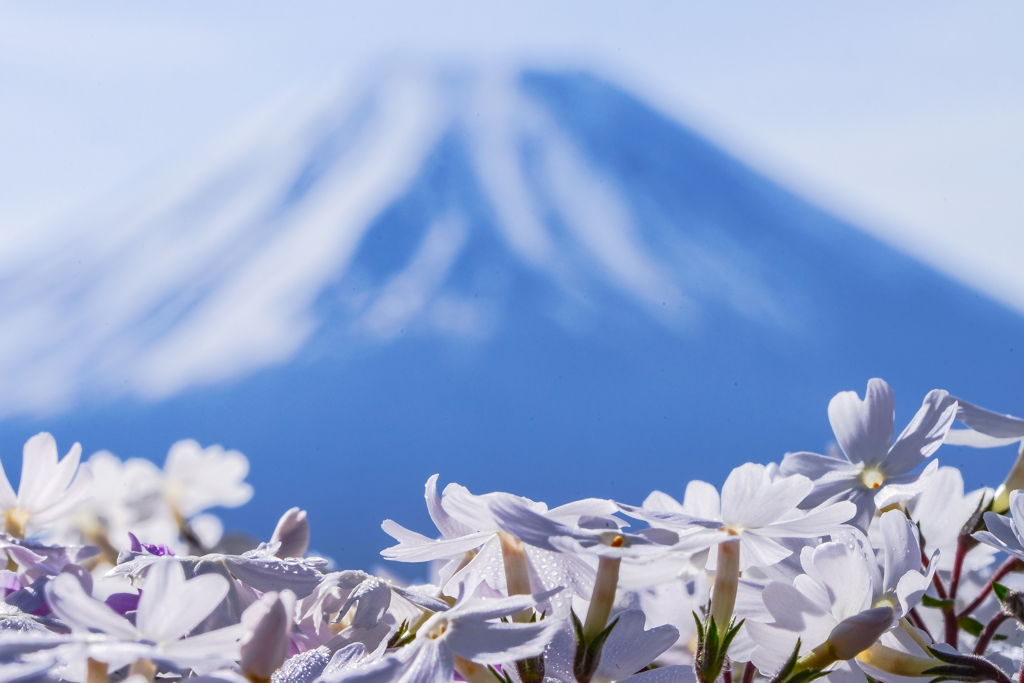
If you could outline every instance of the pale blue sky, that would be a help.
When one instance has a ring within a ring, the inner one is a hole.
[[[0,3],[0,227],[3,239],[30,239],[32,227],[95,205],[96,197],[115,197],[128,180],[161,177],[285,94],[355,77],[376,59],[398,57],[590,67],[621,82],[768,173],[913,254],[1024,311],[1024,89],[1024,6],[1017,3],[908,2],[747,4],[656,2],[587,2],[314,2],[279,4],[250,2],[102,3]]]

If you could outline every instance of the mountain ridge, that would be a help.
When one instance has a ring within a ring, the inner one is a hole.
[[[824,407],[837,390],[862,390],[869,376],[884,376],[897,391],[897,421],[908,421],[926,391],[940,387],[1005,412],[1020,412],[1022,389],[993,375],[1018,376],[1024,365],[1011,349],[1024,332],[1023,318],[822,211],[621,90],[588,74],[527,71],[512,78],[435,77],[378,90],[296,116],[298,123],[233,159],[216,182],[125,227],[114,254],[156,254],[156,261],[86,253],[84,261],[113,269],[46,288],[55,321],[64,310],[75,316],[62,335],[85,331],[86,348],[72,361],[89,370],[82,386],[66,387],[57,367],[50,381],[70,399],[46,419],[14,415],[0,423],[0,452],[9,460],[32,430],[50,429],[61,442],[159,460],[172,441],[186,436],[239,449],[253,459],[254,510],[225,512],[226,520],[266,536],[284,508],[305,505],[327,552],[367,567],[384,540],[376,525],[387,516],[427,530],[419,494],[426,477],[436,472],[480,491],[505,489],[554,503],[593,494],[637,503],[654,487],[681,495],[672,483],[700,477],[717,483],[740,462],[778,460],[785,451],[822,450],[832,437]],[[33,365],[0,352],[0,374],[8,387],[32,375]],[[32,298],[0,300],[0,314],[10,320],[32,308]],[[970,471],[971,478],[1008,467],[1010,458],[995,454]],[[943,447],[939,460],[963,463],[962,452]],[[34,367],[63,357],[58,343]],[[20,339],[38,339],[38,328],[29,326]]]

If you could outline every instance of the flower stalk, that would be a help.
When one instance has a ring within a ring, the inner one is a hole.
[[[723,542],[718,545],[716,572],[710,610],[710,615],[720,630],[730,622],[735,605],[740,571],[740,541],[736,539]]]
[[[614,603],[618,582],[621,558],[600,557],[592,596],[583,630],[585,637],[590,641],[604,630]]]

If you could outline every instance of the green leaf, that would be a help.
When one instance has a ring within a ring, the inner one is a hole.
[[[997,582],[993,582],[992,589],[1000,603],[1004,603],[1006,599],[1009,595],[1011,591],[1005,586]]]
[[[732,641],[735,637],[745,621],[746,620],[741,620],[737,625],[734,618],[727,631],[720,648],[723,653],[727,652],[730,646]]]
[[[948,609],[954,606],[953,600],[949,599],[941,600],[928,595],[924,595],[921,601],[921,604],[926,607],[942,609]]]
[[[793,651],[781,669],[774,676],[769,683],[784,683],[790,676],[795,667],[798,660],[802,642],[798,639]]]
[[[985,627],[980,621],[968,616],[959,618],[958,623],[959,627],[974,637],[980,636]]]

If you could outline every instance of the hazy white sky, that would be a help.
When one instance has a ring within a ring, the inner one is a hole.
[[[1009,2],[726,3],[569,1],[549,2],[410,1],[269,3],[229,2],[0,3],[0,230],[5,238],[19,238],[39,223],[74,214],[99,196],[112,196],[128,179],[157,176],[221,138],[262,107],[288,93],[355,76],[376,60],[396,57],[588,67],[617,80],[783,182],[913,254],[1024,311],[1024,40],[1024,4]]]

